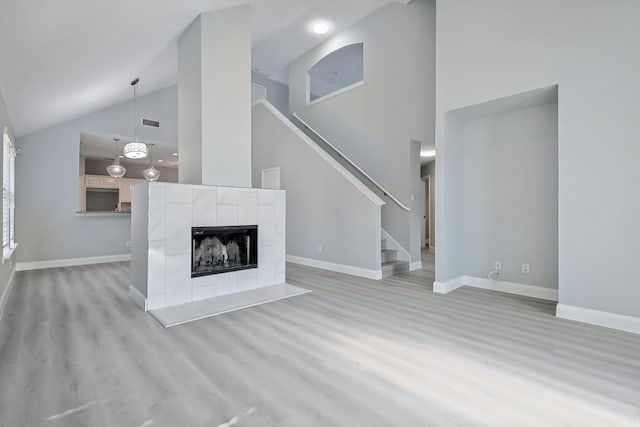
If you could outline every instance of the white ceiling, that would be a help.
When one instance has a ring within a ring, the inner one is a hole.
[[[140,77],[140,95],[174,84],[177,80],[177,62],[176,41],[185,28],[202,12],[248,3],[242,0],[0,0],[0,85],[16,135],[20,136],[130,99],[132,94],[129,82],[135,77]],[[267,76],[281,74],[291,61],[337,31],[346,27],[390,1],[386,0],[252,0],[252,67]],[[310,21],[322,18],[334,23],[334,31],[322,36],[311,34],[307,27]],[[407,0],[391,0],[402,4]]]

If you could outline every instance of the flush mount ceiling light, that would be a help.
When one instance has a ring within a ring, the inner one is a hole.
[[[316,34],[320,34],[320,35],[328,33],[331,27],[330,23],[326,21],[316,21],[311,24],[311,31]]]
[[[109,176],[116,178],[120,178],[124,176],[126,172],[126,168],[119,163],[119,157],[117,154],[118,148],[118,144],[119,138],[114,138],[116,149],[116,155],[113,164],[109,165],[106,169]]]
[[[421,157],[435,157],[436,153],[436,151],[434,150],[422,150],[420,154]]]
[[[139,80],[140,79],[136,78],[131,82],[131,86],[133,86],[134,92],[134,129],[135,137],[134,141],[128,143],[124,146],[123,153],[125,157],[132,159],[137,159],[146,158],[148,154],[148,145],[138,140],[138,126],[137,109],[138,87]]]

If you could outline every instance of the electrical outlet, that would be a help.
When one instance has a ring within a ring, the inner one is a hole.
[[[522,266],[522,273],[528,274],[530,271],[530,267],[528,263],[523,263]]]
[[[131,242],[132,241],[128,240],[125,242],[125,246],[127,247],[131,247]]]
[[[318,253],[322,253],[322,245],[318,245],[317,249]]]
[[[495,263],[495,270],[501,270],[502,267],[501,262],[502,261],[496,260]]]

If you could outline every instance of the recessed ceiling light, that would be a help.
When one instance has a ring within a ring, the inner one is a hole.
[[[436,151],[434,150],[423,150],[425,151],[421,151],[420,156],[423,157],[433,157],[436,155]]]
[[[158,160],[159,163],[163,163],[165,161],[161,159]]]
[[[178,153],[174,153],[176,152],[172,153],[173,156],[178,156]]]
[[[315,34],[326,34],[330,29],[330,25],[328,22],[324,21],[317,21],[313,23],[312,22],[311,29]]]

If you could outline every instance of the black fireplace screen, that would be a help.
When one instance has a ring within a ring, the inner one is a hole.
[[[192,227],[192,272],[191,277],[195,277],[253,268],[257,268],[257,251],[258,247],[257,234],[257,225],[243,226],[201,227]]]

